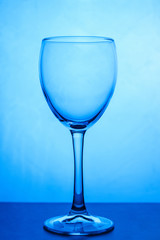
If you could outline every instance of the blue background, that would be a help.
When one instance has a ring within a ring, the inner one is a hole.
[[[73,162],[71,136],[68,130],[54,117],[47,104],[42,93],[39,81],[38,66],[39,52],[42,38],[49,36],[64,35],[89,35],[106,36],[114,38],[117,46],[118,64],[118,80],[114,95],[107,110],[99,121],[89,129],[85,137],[84,160],[84,171],[85,197],[87,202],[160,202],[160,59],[160,0],[135,1],[119,0],[108,1],[104,0],[81,0],[77,1],[71,0],[44,0],[21,0],[9,1],[0,0],[0,6],[0,184],[0,201],[49,201],[64,202],[72,201],[73,183]]]

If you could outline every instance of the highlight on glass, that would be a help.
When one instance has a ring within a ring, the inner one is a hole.
[[[43,39],[42,42],[40,56],[40,80],[42,89],[47,102],[51,110],[61,123],[68,128],[71,134],[73,144],[74,166],[74,190],[72,207],[69,213],[63,216],[55,216],[45,221],[44,228],[49,231],[56,233],[68,235],[94,235],[111,231],[114,227],[114,223],[109,219],[102,217],[90,215],[86,208],[84,199],[83,186],[83,150],[84,136],[88,128],[98,121],[104,112],[113,94],[116,82],[117,68],[116,47],[113,39],[105,37],[66,36],[64,37],[51,37]]]

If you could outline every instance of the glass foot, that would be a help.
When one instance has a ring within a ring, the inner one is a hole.
[[[76,214],[74,215],[68,215],[50,218],[44,222],[44,229],[48,231],[60,234],[69,235],[94,235],[99,234],[113,230],[114,226],[113,222],[107,218],[95,216],[92,216],[88,214]]]

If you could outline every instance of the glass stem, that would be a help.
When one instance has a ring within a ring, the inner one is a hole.
[[[71,210],[71,214],[82,213],[87,213],[84,200],[83,185],[83,149],[84,137],[85,131],[78,132],[76,131],[71,131],[72,137],[73,146],[74,158],[74,190],[73,201]]]

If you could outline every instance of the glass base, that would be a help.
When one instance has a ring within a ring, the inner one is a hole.
[[[71,214],[63,216],[55,217],[49,219],[44,222],[44,229],[51,232],[59,234],[68,235],[95,235],[110,231],[114,229],[114,225],[112,221],[104,217],[92,216],[88,214]]]

